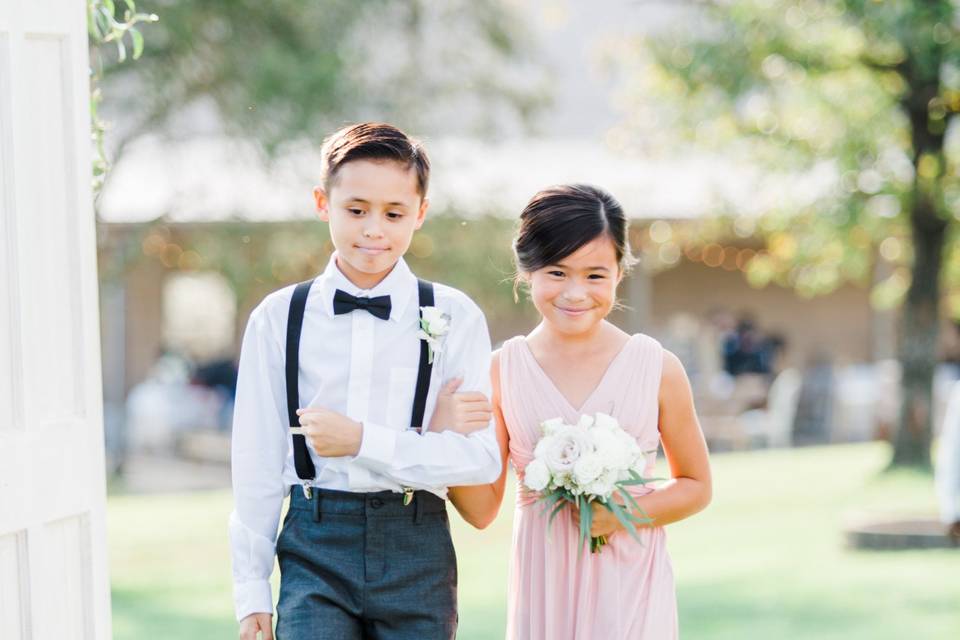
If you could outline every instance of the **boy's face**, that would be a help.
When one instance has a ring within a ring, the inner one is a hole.
[[[331,239],[338,252],[338,266],[353,283],[364,289],[372,288],[383,279],[408,249],[414,232],[422,226],[429,202],[418,193],[416,170],[390,160],[355,160],[342,165],[330,184],[328,191],[316,186],[314,193],[319,217],[330,224]]]

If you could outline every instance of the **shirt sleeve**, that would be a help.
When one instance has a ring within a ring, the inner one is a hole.
[[[493,420],[486,428],[465,436],[451,431],[416,433],[410,430],[398,431],[369,421],[364,422],[361,446],[355,462],[402,485],[420,489],[435,489],[444,487],[491,483],[500,476],[501,460]],[[457,376],[464,377],[460,391],[479,391],[491,397],[490,367],[491,349],[489,333],[483,313],[472,302],[459,308],[459,317],[453,317],[441,357],[442,379]],[[429,415],[424,422],[429,424]]]
[[[286,490],[283,473],[288,447],[288,429],[286,413],[283,357],[279,342],[273,334],[265,308],[261,307],[252,313],[244,335],[239,366],[232,435],[232,479],[234,498],[234,510],[230,516],[229,529],[236,615],[238,621],[252,613],[273,613],[273,602],[269,580],[273,570],[278,523]]]

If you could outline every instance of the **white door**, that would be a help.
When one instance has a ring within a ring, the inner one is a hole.
[[[106,639],[110,637],[109,600],[105,524],[105,490],[94,217],[92,212],[87,39],[84,2],[80,0],[0,0],[0,636],[3,640]]]

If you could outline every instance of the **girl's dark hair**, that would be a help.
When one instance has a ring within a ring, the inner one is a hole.
[[[607,192],[594,186],[578,184],[554,186],[538,192],[529,202],[521,214],[519,229],[513,245],[518,273],[529,273],[559,262],[593,240],[603,235],[609,237],[614,245],[619,266],[624,273],[636,262],[631,253],[628,238],[628,222],[619,203]]]

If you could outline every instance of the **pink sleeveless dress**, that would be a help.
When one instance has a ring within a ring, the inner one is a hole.
[[[578,531],[569,513],[557,515],[549,529],[542,505],[518,488],[509,583],[507,635],[508,640],[617,640],[621,639],[670,640],[679,637],[673,573],[663,527],[640,529],[642,543],[625,532],[615,533],[600,554],[591,554],[586,547],[578,558]],[[659,443],[658,398],[663,356],[661,345],[649,336],[639,334],[632,336],[611,363],[601,381],[580,409],[571,406],[543,371],[522,335],[505,342],[500,353],[500,384],[502,411],[510,438],[509,457],[520,478],[540,436],[539,424],[555,416],[574,424],[582,413],[605,412],[615,417],[624,429],[636,437],[644,451],[655,451]],[[656,452],[648,455],[646,476],[652,476]],[[651,487],[633,487],[634,496],[651,492]]]

